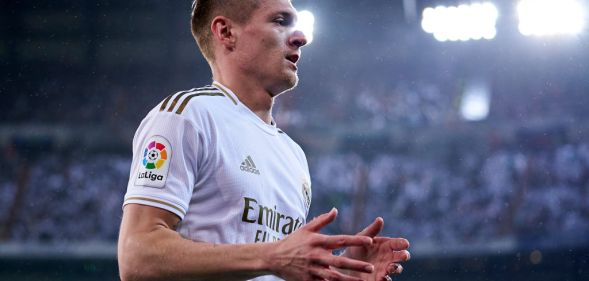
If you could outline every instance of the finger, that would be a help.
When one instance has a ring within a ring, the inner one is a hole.
[[[374,240],[379,242],[380,243],[387,243],[390,249],[394,251],[399,251],[408,249],[410,245],[409,241],[403,238],[397,238],[379,237],[375,237]]]
[[[411,257],[410,252],[406,250],[402,250],[404,251],[400,251],[394,252],[394,256],[393,261],[396,262],[403,262],[408,261]]]
[[[327,280],[353,281],[363,281],[363,279],[358,278],[343,274],[334,270],[327,268],[316,267],[311,269],[311,274],[317,277]]]
[[[364,236],[350,235],[321,235],[318,239],[316,245],[324,247],[330,249],[334,249],[352,246],[369,246],[373,243],[372,238]]]
[[[332,208],[328,213],[325,213],[320,215],[304,226],[301,228],[314,232],[318,232],[324,227],[335,220],[336,217],[338,212],[336,208]]]
[[[396,263],[391,263],[387,269],[388,274],[401,274],[403,270],[403,268],[401,264]]]
[[[335,256],[331,255],[317,260],[315,262],[326,267],[333,267],[344,270],[349,270],[359,272],[367,273],[371,273],[374,271],[374,267],[372,264],[365,262],[341,256]]]
[[[356,234],[359,235],[373,237],[374,237],[379,234],[382,230],[384,225],[384,221],[381,217],[377,217],[374,222],[368,226],[358,233]]]

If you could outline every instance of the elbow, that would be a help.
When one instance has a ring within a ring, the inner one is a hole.
[[[119,269],[119,273],[121,281],[149,281],[162,280],[158,278],[157,278],[153,275],[146,274],[144,273],[140,270],[133,270],[125,269],[120,267]]]
[[[165,279],[160,267],[157,262],[157,257],[149,254],[149,250],[142,246],[136,241],[132,241],[132,239],[127,239],[119,241],[117,257],[119,270],[119,275],[122,281],[155,281]]]
[[[123,266],[121,266],[121,262],[119,260],[119,276],[121,281],[127,281],[142,280],[146,280],[142,277],[136,274],[133,274],[132,271],[129,270]]]
[[[142,273],[142,271],[138,268],[132,265],[125,261],[121,261],[120,258],[118,262],[119,264],[119,274],[121,281],[138,281],[153,280],[153,278],[151,278],[146,274]]]

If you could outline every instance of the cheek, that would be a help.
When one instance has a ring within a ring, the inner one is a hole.
[[[265,48],[270,49],[276,48],[278,51],[282,51],[280,49],[284,44],[285,40],[281,34],[275,31],[273,31],[265,33],[265,36],[261,36],[258,38],[261,38],[260,42]]]
[[[268,38],[258,38],[260,39],[250,41],[248,46],[245,47],[248,48],[248,53],[253,57],[258,60],[267,60],[272,52],[279,48],[276,47],[276,42]]]
[[[261,39],[258,43],[257,49],[261,56],[268,58],[268,56],[269,58],[271,53],[276,52],[278,48],[277,49],[276,43],[271,40],[266,38],[267,39]]]
[[[264,38],[259,40],[259,45],[258,51],[259,51],[258,55],[261,56],[261,60],[265,61],[267,63],[276,65],[276,60],[284,57],[284,52],[282,46],[283,46],[280,41],[274,38]]]

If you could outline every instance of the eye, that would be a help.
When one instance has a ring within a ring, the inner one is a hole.
[[[279,17],[275,19],[274,22],[282,26],[288,26],[292,25],[292,21],[293,22],[291,18]]]

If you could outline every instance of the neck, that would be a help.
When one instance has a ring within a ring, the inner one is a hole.
[[[263,87],[262,83],[241,73],[221,72],[218,68],[213,66],[213,79],[218,82],[227,87],[236,95],[241,103],[242,103],[258,116],[260,119],[269,124],[272,122],[272,108],[274,100],[270,92]]]

